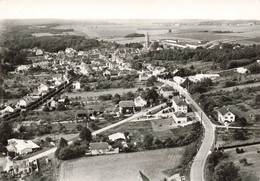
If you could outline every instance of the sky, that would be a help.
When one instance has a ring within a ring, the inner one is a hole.
[[[253,19],[260,20],[260,0],[0,0],[0,19],[228,19],[232,20],[237,19]]]

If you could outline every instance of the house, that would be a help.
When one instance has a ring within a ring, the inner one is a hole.
[[[41,84],[38,88],[38,93],[42,95],[48,93],[49,89],[49,87],[47,85],[43,84]]]
[[[118,140],[126,140],[126,138],[124,134],[122,133],[116,132],[118,133],[115,133],[111,135],[108,136],[109,140],[113,141],[114,142]]]
[[[122,114],[130,114],[134,113],[134,102],[131,100],[127,100],[125,101],[120,101],[119,104],[119,112]]]
[[[17,73],[29,70],[31,67],[31,65],[22,65],[18,66],[15,70],[16,73],[17,71]]]
[[[217,112],[218,112],[218,121],[222,123],[227,123],[225,122],[230,123],[231,123],[235,121],[235,114],[231,112],[228,108],[224,106],[225,107],[220,108]]]
[[[181,181],[185,180],[185,177],[181,176],[179,175],[181,174],[175,174],[170,177],[166,179],[168,180],[166,181]]]
[[[62,104],[66,107],[70,104],[70,100],[67,98],[61,98],[63,99],[59,99],[58,102],[58,103]]]
[[[173,79],[173,81],[177,83],[179,85],[183,83],[186,79],[183,78],[179,76],[174,76]]]
[[[15,151],[16,154],[20,155],[29,153],[39,149],[40,147],[36,144],[30,140],[26,140],[18,139],[12,138],[14,139],[9,139],[8,142],[8,146],[6,147],[8,151],[13,152],[11,151]]]
[[[159,93],[165,98],[169,98],[169,96],[173,96],[174,88],[170,86],[163,86],[159,89]]]
[[[146,72],[142,70],[142,71],[139,75],[139,81],[147,81],[151,76],[152,75],[148,73],[150,72]]]
[[[103,73],[103,75],[104,77],[112,75],[110,74],[112,73],[108,70],[105,70]]]
[[[58,102],[52,98],[51,100],[47,102],[47,105],[51,110],[56,108],[58,106]]]
[[[77,82],[74,82],[72,86],[73,86],[73,89],[78,90],[82,89],[81,88],[81,86],[80,82],[76,81]]]
[[[28,102],[23,98],[19,100],[16,105],[17,108],[25,108],[28,104]]]
[[[43,51],[41,49],[37,49],[36,52],[36,56],[38,56],[43,55]]]
[[[173,119],[176,124],[183,124],[187,123],[187,117],[185,113],[181,112],[174,112],[172,116]]]
[[[107,154],[109,150],[111,147],[107,142],[95,142],[97,143],[92,143],[88,144],[90,145],[89,149],[90,147],[90,151],[92,155],[94,155]]]
[[[79,56],[83,56],[84,55],[84,51],[79,51],[77,55]]]
[[[161,74],[166,71],[166,68],[162,67],[157,67],[153,70],[152,75],[157,76]]]
[[[66,55],[74,55],[76,52],[77,51],[72,48],[66,48],[65,51]]]
[[[191,80],[193,82],[198,82],[203,80],[204,79],[208,78],[212,80],[216,79],[217,78],[221,76],[218,74],[197,74],[193,76],[190,76],[188,77],[190,81]]]
[[[145,100],[140,96],[138,96],[138,97],[134,99],[134,103],[135,107],[137,107],[141,108],[147,105],[147,101]]]
[[[241,74],[246,74],[251,72],[246,68],[242,67],[238,67],[237,69],[236,67],[236,71]]]
[[[7,106],[2,110],[1,111],[2,114],[14,112],[14,108],[9,105]]]
[[[186,102],[185,102],[177,96],[174,96],[172,99],[172,106],[175,110],[175,112],[180,112],[187,113],[188,111],[188,106]]]
[[[88,113],[83,111],[79,112],[76,114],[76,119],[87,119],[88,117]]]

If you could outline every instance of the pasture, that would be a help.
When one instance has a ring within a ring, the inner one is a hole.
[[[83,180],[100,181],[106,180],[107,181],[140,181],[142,180],[140,176],[139,171],[146,175],[151,181],[156,181],[161,180],[166,177],[162,172],[164,170],[169,168],[173,168],[177,167],[180,162],[181,156],[184,150],[184,146],[180,148],[176,148],[156,150],[150,151],[130,153],[122,153],[114,155],[109,155],[89,157],[82,158],[63,162],[60,167],[59,181],[79,181]]]
[[[229,161],[233,161],[235,164],[235,165],[240,167],[240,173],[242,177],[242,180],[248,180],[247,176],[248,177],[249,174],[255,175],[257,177],[256,181],[260,179],[260,171],[259,173],[260,167],[260,153],[257,153],[257,151],[260,151],[260,145],[258,144],[259,145],[255,145],[243,147],[239,147],[241,150],[241,148],[246,152],[239,154],[237,154],[235,148],[229,149],[224,151],[230,156],[228,157]],[[246,158],[248,163],[247,165],[241,163],[238,161],[244,158]]]

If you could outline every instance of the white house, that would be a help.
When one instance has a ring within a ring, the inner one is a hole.
[[[143,97],[139,96],[134,99],[134,103],[135,107],[141,107],[141,108],[147,105],[147,101],[142,98]]]
[[[223,107],[221,108],[217,111],[218,113],[218,121],[222,123],[228,122],[226,123],[231,123],[235,121],[235,114],[230,111],[227,107]]]
[[[81,88],[81,86],[80,82],[77,81],[73,83],[73,89],[78,90],[82,89]]]
[[[17,102],[16,107],[19,108],[26,107],[28,103],[27,103],[25,99],[21,98],[23,99],[21,99]]]
[[[157,67],[153,70],[152,75],[157,76],[161,74],[166,71],[166,68],[162,67]]]
[[[30,140],[26,140],[16,139],[12,138],[14,139],[9,139],[8,142],[7,150],[11,152],[15,151],[16,153],[20,155],[22,154],[26,154],[34,151],[40,148],[39,146]]]
[[[187,113],[188,111],[188,107],[187,103],[183,101],[183,100],[176,96],[175,95],[172,99],[172,106],[175,110],[175,112],[180,112]]]
[[[9,106],[7,106],[2,110],[1,111],[2,115],[4,113],[9,113],[14,112],[14,108],[8,105]]]
[[[250,72],[247,68],[243,67],[239,67],[235,69],[237,70],[236,71],[241,74],[243,74],[250,73]]]
[[[42,95],[47,93],[49,91],[49,87],[47,85],[43,84],[41,84],[38,88],[38,93]]]
[[[183,124],[187,123],[187,117],[185,113],[181,112],[174,112],[172,116],[175,123],[178,124]]]
[[[190,76],[188,77],[190,81],[191,80],[193,82],[198,82],[204,80],[202,79],[211,78],[209,79],[213,80],[217,78],[221,76],[218,74],[197,74],[193,76]]]
[[[36,56],[43,55],[43,51],[41,49],[37,49],[36,52]]]
[[[115,133],[111,135],[108,136],[109,140],[110,140],[114,142],[118,140],[126,140],[126,138],[124,134],[119,132]]]
[[[185,80],[185,79],[179,76],[174,76],[173,79],[173,81],[177,83],[178,85],[182,84]]]
[[[107,142],[95,142],[97,143],[92,143],[88,144],[90,145],[90,151],[92,155],[94,155],[107,154],[107,153],[111,147]]]

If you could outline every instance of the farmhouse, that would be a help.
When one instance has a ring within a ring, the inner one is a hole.
[[[107,154],[111,146],[106,142],[95,142],[97,143],[92,143],[88,144],[90,145],[90,150],[92,155],[94,155]]]
[[[115,133],[111,135],[108,136],[109,140],[113,141],[114,142],[118,140],[126,140],[126,138],[124,134],[122,133],[116,132],[118,133]]]
[[[119,104],[119,112],[122,114],[130,114],[134,113],[134,102],[131,100],[127,100],[125,101],[120,101]]]
[[[138,96],[138,97],[134,99],[134,104],[136,108],[141,108],[147,105],[147,101],[145,100],[140,96]]]
[[[174,121],[176,124],[183,124],[187,123],[187,117],[185,113],[181,112],[175,112],[175,114],[174,112],[172,116]]]
[[[233,114],[227,107],[223,107],[219,109],[218,112],[218,121],[222,123],[227,123],[225,122],[230,123],[231,123],[235,121],[235,114]]]
[[[13,139],[9,139],[8,141],[8,145],[7,148],[8,152],[15,152],[15,153],[20,155],[22,154],[26,154],[34,151],[40,148],[39,146],[30,140]]]
[[[174,96],[172,100],[172,106],[175,110],[175,112],[180,112],[187,113],[188,111],[188,107],[187,103],[183,101],[183,100],[176,96]]]

